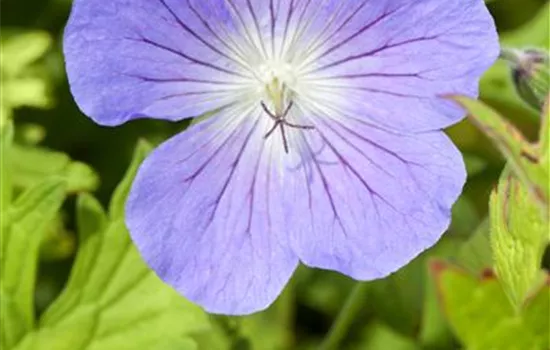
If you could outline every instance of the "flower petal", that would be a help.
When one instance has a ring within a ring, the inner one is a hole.
[[[194,126],[163,144],[150,155],[141,167],[135,181],[127,204],[126,221],[132,237],[143,257],[162,279],[188,298],[202,306],[209,312],[228,314],[245,314],[261,310],[273,302],[288,280],[297,265],[297,258],[290,249],[286,240],[281,193],[282,182],[279,169],[272,166],[271,158],[275,156],[275,142],[264,142],[263,135],[270,121],[268,117],[259,118],[259,107],[249,111],[239,110],[228,111]]]
[[[242,92],[243,83],[252,77],[234,50],[235,44],[224,37],[228,35],[219,28],[232,26],[231,18],[225,6],[209,7],[204,1],[170,0],[75,0],[69,22],[65,31],[64,50],[69,80],[73,94],[82,111],[100,124],[117,125],[131,119],[146,117],[175,120],[198,115],[233,102]],[[207,27],[203,21],[215,23]]]
[[[349,1],[343,16],[332,25],[339,30],[329,30],[315,50],[310,50],[304,62],[303,73],[314,87],[310,97],[315,100],[328,100],[334,108],[346,113],[362,115],[381,126],[388,128],[411,132],[441,129],[457,122],[464,116],[464,111],[450,102],[436,97],[443,94],[458,93],[477,97],[479,77],[495,60],[499,53],[498,38],[494,24],[483,0],[396,0],[374,1]],[[406,110],[415,110],[414,115],[403,115]]]
[[[285,201],[293,204],[288,213],[291,245],[302,262],[310,266],[339,271],[360,280],[367,280],[383,277],[403,266],[424,250],[436,243],[449,224],[451,207],[459,195],[466,178],[464,165],[460,154],[443,132],[431,132],[420,134],[401,134],[389,132],[358,119],[347,117],[327,118],[314,118],[315,130],[304,134],[303,149],[309,151],[308,166],[301,166],[301,176],[294,176],[285,185]]]

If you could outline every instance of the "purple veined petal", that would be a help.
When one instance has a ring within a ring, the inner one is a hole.
[[[433,130],[450,125],[462,118],[463,112],[448,102],[433,97],[441,94],[456,93],[476,96],[478,79],[498,54],[498,42],[493,22],[482,0],[423,0],[351,0],[347,1],[273,0],[115,0],[106,5],[101,0],[76,0],[65,35],[65,54],[69,79],[74,96],[83,111],[101,124],[115,125],[140,116],[175,120],[193,116],[249,98],[262,97],[262,90],[275,74],[298,93],[314,99],[328,99],[344,112],[362,115],[385,127],[409,131]],[[418,110],[415,118],[402,116],[402,108]]]
[[[270,126],[269,117],[258,118],[261,110],[257,106],[250,112],[241,108],[225,112],[194,126],[164,143],[147,158],[139,170],[126,207],[126,222],[133,240],[146,261],[162,279],[186,297],[212,313],[235,314],[246,314],[264,309],[274,301],[297,266],[298,260],[287,243],[282,201],[283,174],[273,160],[279,156],[280,146],[274,139],[264,141],[263,135]]]
[[[64,35],[64,51],[67,71],[72,92],[82,111],[100,124],[117,125],[132,119],[146,117],[174,120],[195,116],[232,103],[248,93],[253,75],[242,57],[254,57],[254,53],[243,39],[240,43],[226,37],[235,25],[227,7],[214,0],[197,1],[177,0],[76,0]],[[197,12],[199,6],[202,13]]]
[[[285,185],[285,201],[293,204],[287,214],[291,245],[301,261],[310,266],[338,271],[360,280],[369,280],[386,276],[405,265],[417,255],[437,242],[450,223],[451,208],[461,192],[466,176],[461,155],[445,134],[439,131],[415,134],[403,134],[387,131],[366,122],[360,117],[332,117],[319,110],[309,110],[322,118],[310,118],[316,129],[303,135],[301,149],[308,163],[296,170],[302,175],[289,177]]]
[[[377,1],[348,1],[348,7],[332,27],[305,53],[298,53],[296,61],[303,66],[301,80],[305,90],[310,91],[309,98],[320,100],[330,100],[340,111],[363,116],[373,122],[387,128],[410,132],[437,130],[456,123],[464,116],[464,112],[454,104],[435,97],[449,93],[458,93],[476,97],[478,93],[478,84],[480,76],[495,60],[499,52],[498,39],[494,23],[482,0],[453,0],[449,1],[429,0],[419,1],[411,0]],[[415,116],[403,115],[405,110],[415,110]]]

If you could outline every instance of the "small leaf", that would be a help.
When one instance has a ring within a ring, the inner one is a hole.
[[[124,216],[124,210],[126,199],[130,191],[131,185],[140,165],[152,148],[148,142],[141,140],[137,145],[132,158],[130,166],[129,166],[123,179],[115,190],[109,205],[109,214],[112,219],[120,218]]]
[[[64,179],[67,184],[67,191],[71,193],[83,191],[93,191],[99,186],[99,178],[93,169],[84,163],[72,161],[69,156],[63,153],[42,148],[13,145],[13,170],[14,185],[18,187],[26,188],[40,182],[43,178],[54,177]]]
[[[2,337],[1,344],[3,349],[11,349],[24,335],[34,327],[34,310],[33,303],[35,279],[38,262],[38,251],[43,232],[47,225],[54,217],[64,200],[65,184],[58,180],[50,180],[38,185],[26,191],[8,208],[2,208],[1,236],[2,246],[0,260],[2,281],[0,290],[1,294],[0,298],[2,313],[2,319],[0,323]]]
[[[490,236],[495,269],[506,291],[515,305],[519,305],[538,277],[544,251],[550,239],[548,221],[541,213],[537,205],[533,202],[524,185],[515,178],[509,171],[505,170],[497,188],[491,195],[490,208],[491,232]]]
[[[486,274],[482,277],[476,277],[442,262],[433,262],[432,271],[436,279],[441,302],[448,321],[457,336],[466,348],[470,350],[483,350],[488,349],[511,350],[523,349],[538,350],[548,350],[549,331],[548,324],[548,315],[550,311],[548,307],[549,288],[550,284],[546,283],[542,288],[538,288],[530,299],[524,303],[520,310],[516,310],[510,303],[499,282],[494,275]]]
[[[452,98],[466,109],[469,113],[472,121],[490,138],[505,157],[511,169],[530,191],[533,197],[539,204],[544,213],[548,212],[550,197],[550,188],[548,168],[539,166],[540,157],[539,150],[528,142],[525,139],[517,129],[503,118],[495,111],[480,101],[462,96],[452,96]]]

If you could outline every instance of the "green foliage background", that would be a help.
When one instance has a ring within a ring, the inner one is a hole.
[[[71,96],[64,72],[61,44],[62,31],[71,7],[71,0],[1,0],[0,106],[1,156],[1,242],[0,347],[5,350],[140,349],[404,349],[487,349],[550,350],[550,280],[542,269],[550,267],[548,222],[540,219],[540,210],[515,176],[518,168],[512,156],[499,154],[498,140],[490,139],[468,119],[448,131],[467,159],[469,178],[466,189],[454,209],[452,226],[441,241],[406,267],[386,279],[360,284],[336,273],[300,268],[277,302],[265,312],[245,317],[209,316],[164,285],[141,261],[123,225],[123,204],[136,169],[151,147],[186,128],[189,121],[174,123],[146,120],[137,121],[115,128],[100,127],[80,113]],[[494,0],[487,3],[497,23],[503,46],[549,48],[549,2],[542,0]],[[514,91],[507,63],[499,62],[487,72],[481,84],[481,99],[521,130],[527,140],[535,141],[540,136],[541,113],[524,104]],[[511,197],[514,204],[503,219],[499,211]],[[477,112],[495,120],[501,117],[477,108]],[[510,198],[503,188],[518,189]],[[523,140],[517,146],[524,149],[527,141]],[[548,180],[547,167],[541,181]],[[500,178],[507,161],[508,168]]]

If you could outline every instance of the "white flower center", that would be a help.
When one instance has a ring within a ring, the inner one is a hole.
[[[279,60],[268,60],[261,64],[256,71],[256,75],[259,80],[259,92],[262,100],[273,108],[273,112],[280,115],[292,100],[297,82],[296,73],[293,68],[289,63]]]

